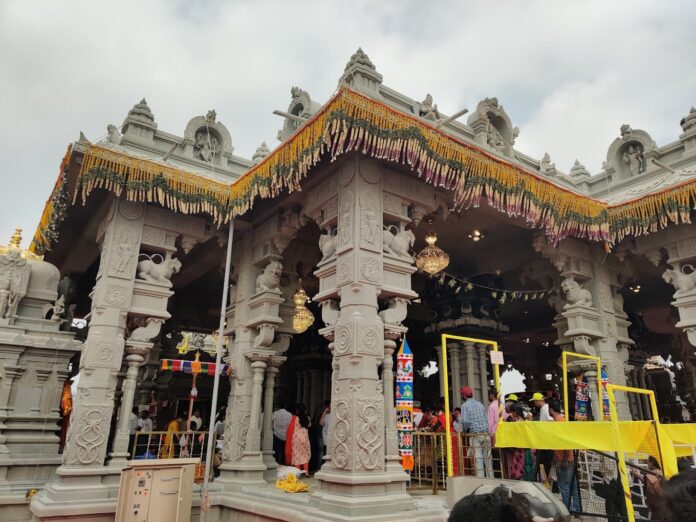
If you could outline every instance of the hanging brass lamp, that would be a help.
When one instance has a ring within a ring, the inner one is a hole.
[[[292,322],[293,330],[297,333],[303,333],[314,323],[315,319],[310,310],[306,307],[306,303],[310,300],[306,292],[300,287],[294,295],[293,297],[293,301],[295,305],[295,311]]]
[[[424,238],[427,244],[416,256],[416,265],[419,270],[427,273],[433,275],[442,271],[449,265],[449,255],[436,245],[437,235],[434,231],[429,231]]]

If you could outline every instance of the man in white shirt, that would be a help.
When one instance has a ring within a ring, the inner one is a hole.
[[[272,413],[272,424],[275,456],[277,463],[282,465],[285,464],[285,447],[287,431],[292,418],[292,414],[282,406]]]
[[[140,412],[140,417],[137,421],[137,429],[141,432],[148,433],[153,431],[153,421],[150,419],[148,410],[144,410]]]
[[[549,407],[546,401],[544,396],[539,392],[535,392],[529,402],[533,402],[535,408],[539,410],[539,421],[554,421],[549,412]]]
[[[200,410],[196,409],[191,417],[191,431],[199,431],[202,425],[202,419],[200,415]]]

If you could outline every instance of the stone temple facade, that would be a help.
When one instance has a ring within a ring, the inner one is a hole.
[[[113,520],[121,468],[128,458],[128,412],[155,397],[186,397],[185,387],[157,368],[180,331],[212,333],[217,327],[222,286],[229,283],[230,295],[226,311],[230,380],[221,384],[227,406],[221,476],[211,484],[211,508],[205,520],[444,520],[445,511],[424,509],[411,499],[398,455],[393,404],[393,356],[399,340],[407,333],[419,368],[435,360],[440,331],[498,339],[508,361],[526,373],[528,390],[558,389],[560,352],[566,350],[600,356],[610,382],[657,389],[662,416],[686,421],[696,408],[696,228],[690,223],[696,188],[696,110],[691,109],[675,142],[659,147],[646,132],[622,125],[601,172],[592,175],[579,161],[566,173],[549,158],[534,159],[513,148],[519,132],[496,97],[483,99],[463,122],[440,111],[429,94],[421,103],[389,88],[367,55],[359,49],[347,63],[336,94],[323,105],[295,87],[273,152],[263,143],[250,160],[235,156],[231,136],[214,111],[191,119],[181,136],[161,131],[145,99],[133,107],[120,127],[108,125],[106,138],[94,144],[83,136],[70,146],[30,250],[23,251],[18,237],[0,252],[0,512],[2,520]],[[271,413],[275,403],[289,398],[317,409],[330,398],[334,420],[315,488],[307,495],[287,495],[273,488]],[[485,402],[492,372],[485,346],[464,343],[448,346],[452,389],[468,383]],[[439,244],[451,257],[446,273],[429,278],[416,270],[415,257],[428,231],[437,231]],[[310,295],[315,324],[301,335],[294,332],[292,296],[300,287]],[[59,454],[58,423],[64,382],[78,373],[65,447]],[[446,383],[424,373],[416,379],[416,395],[425,401],[439,397]],[[623,395],[618,404],[622,418],[648,418],[648,405]],[[231,281],[222,277],[229,226],[233,227]],[[597,379],[591,368],[576,364],[572,371]],[[654,365],[656,355],[673,364],[667,368]],[[73,319],[85,319],[87,328],[75,329]],[[28,502],[23,495],[31,488],[40,490]],[[194,517],[201,503],[195,494]]]

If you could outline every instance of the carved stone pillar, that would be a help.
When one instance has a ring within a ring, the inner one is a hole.
[[[256,351],[245,354],[247,358],[251,362],[250,366],[252,374],[252,388],[250,422],[246,437],[246,444],[242,462],[251,470],[251,466],[257,466],[260,471],[266,470],[262,460],[260,448],[261,444],[261,435],[259,427],[263,389],[264,374],[271,354],[267,352]]]
[[[475,351],[475,347],[473,343],[469,342],[464,342],[463,346],[465,355],[466,366],[467,382],[467,386],[471,387],[473,391],[475,387],[475,363],[474,359]]]
[[[273,446],[273,438],[272,419],[274,391],[277,376],[279,372],[280,365],[285,361],[285,357],[273,356],[270,360],[270,365],[266,368],[264,398],[263,419],[263,438],[262,445],[263,461],[267,469],[275,469],[277,466],[274,455]]]
[[[460,375],[461,377],[460,358],[459,354],[461,349],[459,343],[452,343],[447,346],[447,350],[448,352],[450,365],[449,372],[451,376],[451,388],[450,393],[451,409],[459,405],[460,401],[460,395],[459,390],[461,386]]]
[[[135,285],[135,271],[144,222],[145,205],[123,201],[114,201],[110,214],[104,222],[101,240],[102,254],[95,286],[92,294],[92,308],[89,318],[89,329],[80,360],[80,379],[77,386],[66,447],[63,454],[63,467],[97,467],[104,464],[111,417],[113,413],[116,381],[123,357],[126,318],[132,302]]]
[[[489,388],[488,381],[487,363],[488,357],[487,345],[483,344],[478,344],[479,366],[481,401],[485,406],[489,406],[488,389]]]
[[[128,367],[126,377],[123,381],[122,390],[121,404],[118,416],[116,435],[114,439],[110,463],[114,465],[123,465],[129,458],[130,422],[130,414],[134,403],[136,388],[136,382],[139,369],[153,343],[128,340],[126,347],[127,354],[126,359]]]
[[[442,368],[442,349],[441,345],[436,345],[435,349],[437,353],[437,360],[439,383],[440,387],[440,391],[439,396],[443,396],[445,392],[445,377],[444,372]]]
[[[396,427],[396,415],[394,395],[393,355],[396,348],[396,341],[392,339],[384,339],[384,356],[382,368],[382,373],[384,400],[386,453],[386,469],[399,471],[401,470],[400,457],[398,449],[398,438]]]
[[[385,401],[382,381],[378,378],[377,367],[384,362],[384,323],[378,315],[378,298],[383,282],[384,266],[382,236],[382,172],[378,163],[351,156],[344,159],[337,176],[339,183],[335,270],[329,265],[320,268],[320,294],[314,298],[320,301],[340,296],[340,312],[332,331],[324,334],[333,337],[333,356],[336,362],[335,386],[332,392],[332,430],[328,443],[331,453],[330,467],[326,463],[316,475],[320,489],[315,493],[316,505],[324,520],[370,515],[376,519],[402,510],[413,503],[405,490],[406,474],[401,470],[392,473],[385,469]],[[324,278],[324,274],[335,283],[333,289]]]
[[[645,420],[658,420],[653,418],[653,416],[648,396],[644,394],[640,394],[640,403],[642,410],[642,418]],[[648,389],[646,381],[646,374],[644,368],[639,368],[636,373],[637,373],[638,388]]]
[[[237,489],[252,484],[265,485],[263,474],[266,469],[261,453],[260,428],[264,373],[270,359],[275,353],[272,347],[278,325],[284,323],[278,314],[285,299],[279,288],[282,266],[277,255],[265,256],[265,267],[260,271],[254,260],[257,252],[265,250],[258,245],[264,238],[257,234],[248,234],[238,239],[239,243],[233,250],[233,263],[239,270],[234,301],[227,310],[227,322],[235,333],[233,346],[230,350],[229,361],[232,369],[231,386],[224,431],[223,460],[220,477],[216,480],[226,489]]]

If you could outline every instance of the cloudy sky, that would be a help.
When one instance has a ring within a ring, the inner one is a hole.
[[[442,111],[450,114],[463,107],[473,108],[485,96],[497,96],[521,131],[516,147],[538,158],[547,150],[560,169],[568,170],[576,157],[596,173],[622,122],[648,131],[659,145],[674,141],[680,132],[679,121],[696,102],[696,1],[613,0],[551,1],[314,1],[123,0],[108,2],[60,0],[0,0],[0,245],[7,242],[14,226],[24,227],[26,245],[32,235],[68,143],[77,139],[80,131],[93,140],[104,135],[107,123],[120,124],[131,106],[145,96],[161,129],[181,135],[189,118],[213,108],[231,133],[236,153],[248,157],[263,140],[273,147],[281,120],[271,111],[288,107],[291,85],[300,86],[322,103],[332,94],[346,61],[359,45],[363,47],[384,77],[385,84],[419,100],[429,91]]]

